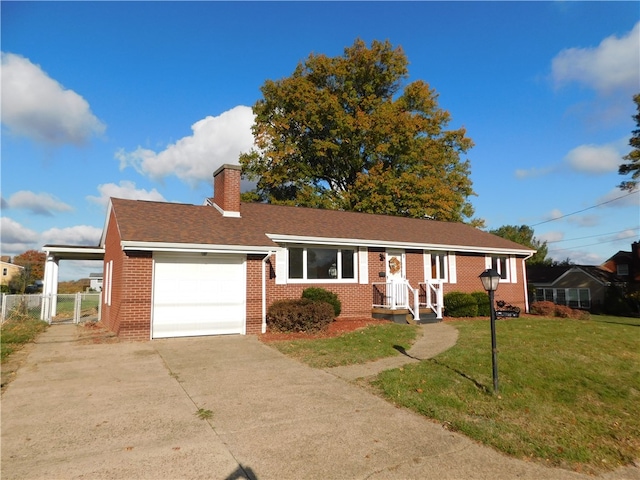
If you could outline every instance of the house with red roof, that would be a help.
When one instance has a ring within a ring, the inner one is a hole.
[[[240,202],[240,166],[224,165],[214,173],[214,196],[202,205],[169,203],[111,198],[100,245],[104,252],[102,323],[122,337],[136,339],[227,334],[259,334],[266,331],[267,306],[280,299],[300,298],[303,290],[311,286],[324,288],[337,294],[342,304],[342,316],[371,316],[387,311],[407,310],[411,320],[421,322],[428,315],[438,322],[443,316],[443,295],[452,291],[483,291],[479,276],[486,268],[496,268],[502,277],[495,298],[528,311],[525,265],[533,250],[465,224],[403,217]]]

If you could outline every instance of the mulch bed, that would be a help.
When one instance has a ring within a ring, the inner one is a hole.
[[[346,318],[338,318],[331,323],[325,331],[314,333],[297,332],[292,333],[269,332],[259,335],[259,339],[264,342],[280,341],[285,340],[308,339],[329,338],[334,337],[363,328],[369,325],[373,324],[390,323],[390,321],[378,319],[374,319],[369,317],[350,317]]]

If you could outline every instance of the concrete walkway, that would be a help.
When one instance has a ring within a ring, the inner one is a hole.
[[[40,338],[2,398],[1,479],[261,479],[373,479],[560,479],[594,479],[589,477],[507,457],[409,411],[398,408],[343,379],[335,372],[313,369],[287,357],[250,336],[227,336],[159,340],[141,343],[81,344],[74,325],[51,326]],[[601,478],[609,480],[640,479],[640,469],[626,468]],[[425,335],[441,327],[425,328]],[[414,356],[422,340],[409,353]],[[198,411],[208,418],[198,418]]]
[[[347,380],[354,380],[358,378],[372,376],[376,375],[385,370],[396,368],[409,363],[415,363],[435,356],[445,351],[455,345],[458,337],[458,330],[448,324],[442,323],[424,324],[419,329],[420,335],[409,350],[405,352],[399,348],[401,355],[386,358],[360,365],[343,366],[326,369],[327,372]]]

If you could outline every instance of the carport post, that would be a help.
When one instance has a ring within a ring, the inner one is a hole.
[[[41,320],[51,323],[52,318],[56,315],[57,305],[58,276],[59,264],[58,258],[48,252],[47,255],[44,274],[43,294],[43,307],[41,311]]]

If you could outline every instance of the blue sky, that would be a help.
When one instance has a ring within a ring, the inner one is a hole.
[[[51,2],[1,2],[2,79],[1,254],[12,256],[48,244],[98,245],[110,196],[200,204],[212,193],[212,173],[222,163],[237,163],[239,153],[251,147],[252,106],[260,97],[260,87],[265,80],[287,77],[311,52],[337,56],[358,37],[367,42],[383,39],[403,48],[409,60],[409,81],[422,79],[439,93],[439,106],[451,113],[450,129],[464,127],[476,146],[468,152],[476,197],[471,198],[476,217],[484,219],[488,230],[505,225],[532,225],[536,238],[547,241],[551,258],[597,265],[640,238],[640,193],[627,194],[615,187],[626,178],[616,173],[622,157],[630,151],[628,142],[634,126],[632,94],[640,92],[640,9],[635,2]],[[77,279],[102,268],[94,263],[61,262],[60,279]]]

